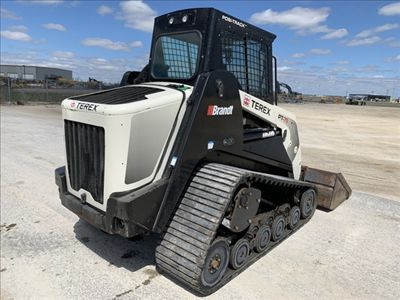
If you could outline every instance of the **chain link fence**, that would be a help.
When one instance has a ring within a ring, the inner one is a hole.
[[[3,104],[20,104],[18,105],[41,103],[59,103],[66,98],[76,95],[85,94],[116,87],[116,85],[106,85],[108,86],[101,85],[91,82],[70,82],[66,84],[63,82],[34,82],[22,81],[17,79],[7,78],[0,78],[0,103]]]

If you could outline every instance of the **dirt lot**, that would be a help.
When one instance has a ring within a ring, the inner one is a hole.
[[[305,164],[344,173],[354,191],[353,197],[332,213],[318,211],[310,223],[219,291],[208,299],[285,299],[289,298],[326,299],[348,298],[369,299],[400,299],[400,258],[398,254],[400,242],[400,195],[397,181],[400,176],[400,110],[391,108],[355,107],[340,105],[284,105],[298,116],[303,154]],[[65,299],[190,299],[195,297],[183,288],[156,272],[154,266],[154,252],[157,236],[151,235],[139,241],[130,241],[117,236],[109,236],[85,223],[60,205],[53,170],[64,163],[60,109],[52,107],[2,107],[1,111],[1,265],[0,269],[1,299],[24,299],[28,298]]]
[[[353,189],[389,198],[398,201],[400,200],[400,186],[398,182],[400,175],[400,108],[364,106],[309,104],[298,105],[286,104],[285,108],[293,112],[297,117],[303,154],[303,164],[319,168],[343,173]]]

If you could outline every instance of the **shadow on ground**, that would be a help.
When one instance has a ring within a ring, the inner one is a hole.
[[[118,267],[122,267],[133,272],[150,265],[155,265],[155,249],[159,236],[155,234],[153,234],[146,236],[141,236],[131,239],[127,239],[117,235],[110,235],[105,233],[82,220],[79,220],[74,226],[74,232],[78,240],[84,245],[103,259],[109,262],[109,264]]]

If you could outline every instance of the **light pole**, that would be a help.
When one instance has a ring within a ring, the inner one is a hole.
[[[9,105],[11,105],[11,81],[9,76],[8,78],[8,93]]]

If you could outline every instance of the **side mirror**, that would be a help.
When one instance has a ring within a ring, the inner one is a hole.
[[[133,84],[135,79],[137,78],[140,73],[141,72],[135,71],[129,71],[125,72],[121,80],[120,85],[121,86],[129,85]]]

